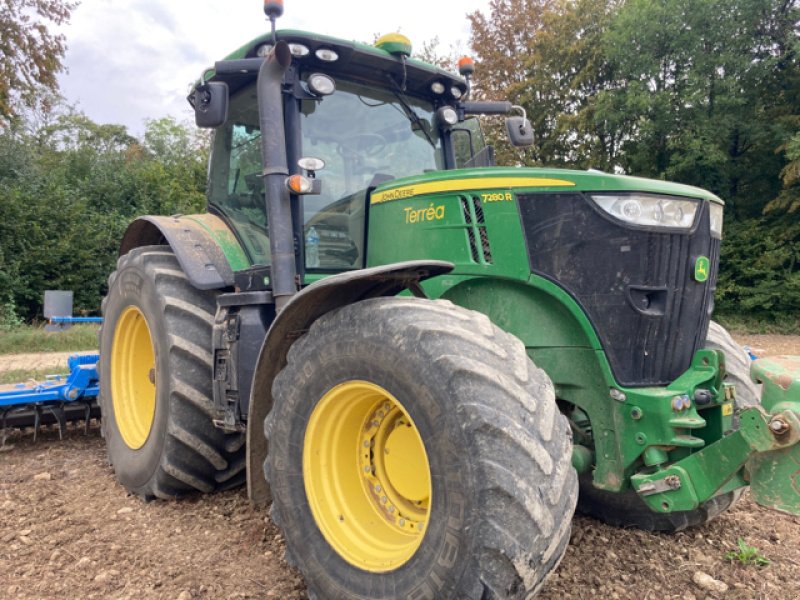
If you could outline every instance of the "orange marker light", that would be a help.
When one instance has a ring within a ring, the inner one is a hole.
[[[474,74],[475,66],[473,59],[469,57],[465,56],[458,60],[457,64],[459,73],[463,76]]]
[[[297,194],[306,194],[312,191],[313,187],[313,183],[307,177],[297,174],[289,176],[286,180],[286,185],[290,192]]]
[[[271,19],[280,17],[283,13],[284,9],[284,5],[283,0],[264,0],[264,11],[267,16]]]

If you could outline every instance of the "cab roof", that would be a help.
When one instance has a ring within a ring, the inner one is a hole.
[[[404,80],[404,68],[402,59],[380,48],[357,42],[299,30],[278,30],[275,39],[306,46],[309,50],[308,55],[296,59],[306,68],[382,86],[388,84],[389,75],[399,84]],[[232,73],[227,69],[220,70],[220,62],[214,68],[204,71],[203,80],[225,81],[233,91],[251,81],[257,72],[257,66],[262,59],[258,55],[258,49],[265,44],[272,44],[272,35],[267,33],[250,41],[225,57],[224,61],[242,61],[242,70]],[[431,85],[437,81],[444,84],[446,91],[455,86],[463,93],[466,89],[466,82],[462,77],[435,66],[409,57],[405,62],[405,82],[410,93],[426,95],[430,94]],[[331,49],[338,55],[337,61],[327,62],[320,59],[315,54],[318,49]],[[252,68],[245,67],[252,61]]]

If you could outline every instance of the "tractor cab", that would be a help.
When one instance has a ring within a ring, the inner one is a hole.
[[[295,247],[305,246],[305,252],[299,253],[295,271],[327,273],[365,267],[365,226],[367,197],[377,185],[395,179],[443,170],[494,165],[492,148],[486,145],[477,119],[467,115],[472,112],[509,112],[511,103],[465,103],[470,80],[408,57],[411,51],[409,40],[396,34],[382,37],[375,47],[299,31],[281,31],[255,39],[215,65],[189,95],[202,125],[215,127],[210,166],[209,210],[223,219],[238,238],[252,264],[270,265],[270,252],[262,159],[262,127],[260,109],[283,114],[287,175],[310,181],[308,191],[291,189]],[[259,107],[257,75],[265,57],[272,53],[276,43],[287,44],[291,59],[281,81],[281,107]],[[216,118],[210,122],[201,120],[211,112]],[[465,63],[464,74],[471,74],[471,63]],[[281,143],[271,131],[273,145]]]

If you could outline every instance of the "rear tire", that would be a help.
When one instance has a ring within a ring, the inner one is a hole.
[[[672,533],[691,527],[704,525],[733,506],[742,494],[743,489],[716,496],[694,510],[663,514],[652,511],[633,489],[615,493],[599,490],[593,486],[591,475],[580,476],[580,491],[577,511],[590,516],[610,525],[620,527],[633,527],[645,530]],[[745,350],[735,342],[727,331],[718,323],[711,321],[705,345],[706,349],[722,350],[725,355],[727,373],[725,381],[736,385],[736,408],[758,404],[760,395],[758,386],[749,379],[750,360]]]
[[[557,409],[551,380],[530,361],[521,342],[492,325],[485,316],[445,302],[398,298],[365,300],[324,315],[290,349],[288,363],[273,385],[274,407],[264,425],[270,448],[264,470],[273,495],[272,519],[284,531],[287,559],[304,574],[311,598],[327,599],[451,598],[483,600],[530,597],[558,564],[568,544],[578,482],[571,464],[571,441],[566,421]],[[373,479],[382,475],[380,436],[360,439],[375,426],[377,432],[394,409],[416,434],[419,445],[405,445],[401,465],[415,464],[414,475],[405,479],[386,468],[388,485],[378,487]],[[424,532],[396,529],[401,513],[388,510],[383,490],[406,493],[418,505],[410,507]]]
[[[240,433],[227,434],[213,426],[211,340],[216,304],[216,292],[198,290],[192,286],[168,245],[136,248],[119,259],[117,271],[109,277],[109,292],[103,303],[104,322],[100,337],[100,396],[103,430],[111,463],[120,482],[132,493],[148,498],[172,498],[196,491],[209,492],[241,485],[245,481],[244,436]]]

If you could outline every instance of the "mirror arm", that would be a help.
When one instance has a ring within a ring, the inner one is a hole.
[[[495,115],[503,115],[509,113],[514,107],[510,101],[469,101],[459,103],[457,109],[461,115],[476,115],[480,114]]]

